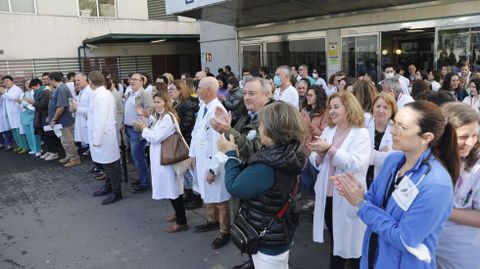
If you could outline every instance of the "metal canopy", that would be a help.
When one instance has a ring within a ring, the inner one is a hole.
[[[367,12],[380,9],[394,9],[411,8],[416,6],[435,5],[450,3],[452,1],[444,0],[435,1],[427,0],[322,0],[264,0],[260,1],[250,0],[230,0],[187,11],[177,14],[180,15],[233,26],[241,27],[268,23],[283,22],[291,20],[304,19],[313,17],[332,16],[343,14],[347,15]]]
[[[184,41],[199,41],[199,34],[183,35],[177,35],[155,34],[126,34],[112,33],[104,35],[100,36],[83,40],[82,44],[93,44],[91,45],[100,44],[128,43],[150,43],[161,42]]]

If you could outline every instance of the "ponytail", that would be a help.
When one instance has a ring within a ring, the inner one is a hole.
[[[461,159],[458,150],[457,137],[455,129],[451,123],[447,122],[443,133],[439,141],[436,146],[432,147],[432,149],[437,158],[441,161],[446,168],[452,178],[452,182],[455,187],[455,185],[460,173]]]

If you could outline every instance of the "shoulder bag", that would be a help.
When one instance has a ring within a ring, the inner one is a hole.
[[[188,145],[185,140],[181,134],[178,123],[174,116],[172,114],[168,113],[172,119],[175,125],[175,132],[170,136],[161,142],[161,154],[160,163],[163,165],[170,165],[178,163],[183,161],[189,158],[189,149]]]
[[[290,203],[296,197],[297,187],[299,181],[299,177],[297,177],[290,193],[288,199],[284,204],[281,209],[269,222],[262,230],[260,233],[249,223],[241,213],[241,206],[235,217],[233,222],[230,227],[230,231],[231,239],[235,246],[240,250],[242,254],[246,253],[250,255],[257,253],[260,247],[261,241],[265,235],[284,215],[289,207]]]

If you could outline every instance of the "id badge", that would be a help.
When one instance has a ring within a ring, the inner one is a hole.
[[[392,194],[393,197],[395,201],[402,210],[407,211],[415,199],[419,192],[418,188],[415,185],[408,176],[405,176]]]
[[[251,140],[255,139],[257,132],[256,130],[250,130],[247,135],[247,139]]]

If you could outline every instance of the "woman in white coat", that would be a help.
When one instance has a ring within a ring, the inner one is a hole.
[[[393,152],[392,148],[393,140],[390,131],[393,126],[393,120],[397,111],[396,100],[390,95],[386,93],[380,93],[373,101],[372,111],[373,117],[366,121],[366,127],[370,134],[370,138],[373,149],[371,153],[366,180],[368,190],[374,179],[380,170],[388,155]]]
[[[150,144],[150,155],[152,186],[152,199],[156,200],[165,199],[169,199],[173,207],[175,212],[174,216],[167,217],[167,221],[175,222],[176,223],[166,227],[165,231],[171,233],[185,231],[189,228],[187,224],[183,200],[183,175],[176,175],[175,171],[172,165],[161,165],[160,160],[163,141],[170,136],[175,133],[177,122],[175,109],[171,106],[171,99],[166,92],[159,92],[154,95],[154,108],[149,120],[152,123],[150,128],[147,128],[145,121],[141,120],[136,121],[134,126],[142,131],[142,137],[146,139]]]
[[[358,182],[364,185],[372,148],[368,131],[364,126],[364,120],[363,111],[357,99],[350,92],[342,91],[331,95],[328,104],[328,111],[330,118],[329,127],[325,128],[318,140],[309,144],[311,151],[310,162],[316,166],[319,171],[315,185],[315,200],[313,238],[315,242],[324,243],[323,232],[325,224],[329,230],[332,253],[330,259],[330,269],[344,268],[347,260],[351,260],[354,268],[358,268],[359,259],[361,255],[363,237],[366,225],[355,215],[356,209],[352,206],[334,190],[332,181],[328,177],[345,173],[352,173]]]

